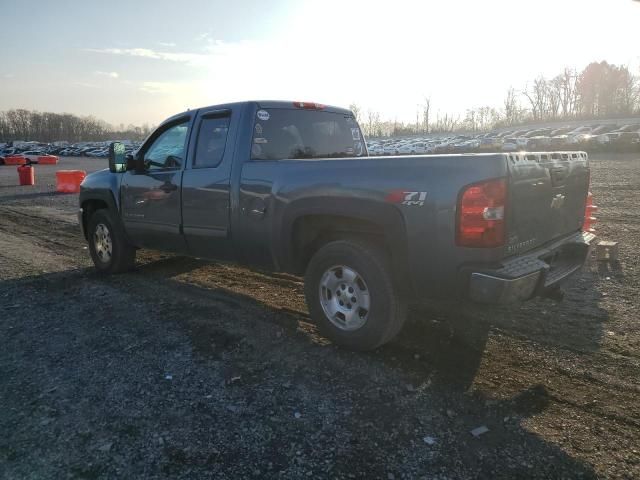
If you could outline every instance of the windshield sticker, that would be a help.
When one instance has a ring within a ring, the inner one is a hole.
[[[259,110],[257,113],[257,117],[262,121],[268,121],[270,117],[270,113],[265,110]]]
[[[346,148],[346,149],[345,153],[349,155],[353,155],[354,151],[355,150],[351,147],[350,147]]]
[[[258,135],[262,135],[263,131],[262,125],[258,123],[256,123],[255,126],[255,134]]]
[[[254,139],[254,143],[257,144],[264,144],[268,143],[268,140],[265,138],[261,137],[257,137],[255,138]]]
[[[252,147],[252,156],[255,157],[260,157],[262,154],[262,148],[260,145],[256,144],[255,143]]]
[[[360,139],[360,132],[359,128],[355,127],[356,128],[351,128],[352,135],[352,139],[355,141],[361,140]]]

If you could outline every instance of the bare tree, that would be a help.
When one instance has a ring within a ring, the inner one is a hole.
[[[372,136],[374,137],[383,135],[382,128],[380,118],[380,114],[371,110],[367,110],[367,119],[366,123],[363,127],[367,136]]]
[[[618,71],[617,97],[616,101],[619,113],[626,114],[631,114],[635,111],[636,105],[640,97],[638,82],[638,78],[632,75],[626,66],[622,66]]]
[[[349,108],[352,112],[356,121],[360,122],[360,118],[361,110],[359,106],[354,102],[349,105]]]
[[[532,88],[525,87],[523,94],[528,100],[531,106],[531,109],[533,120],[542,120],[547,112],[548,96],[547,82],[542,75],[534,80]]]
[[[504,118],[506,125],[511,126],[519,123],[522,121],[523,113],[524,113],[517,96],[515,89],[512,87],[510,87],[507,92],[504,102]]]
[[[367,136],[374,136],[374,128],[375,114],[373,111],[369,110],[367,113],[367,124],[365,127],[365,132]]]
[[[430,124],[430,117],[431,101],[431,97],[429,96],[430,97],[425,97],[423,107],[423,118],[424,132],[425,134],[429,134]]]
[[[556,119],[559,115],[561,100],[561,82],[558,76],[553,79],[547,82],[546,82],[548,105],[548,117],[552,119]]]
[[[0,112],[0,139],[6,139],[10,137],[9,123],[8,122],[6,112]]]
[[[564,72],[554,78],[553,84],[554,88],[557,88],[557,93],[562,117],[567,118],[576,114],[577,96],[577,91],[576,86],[578,77],[576,71],[565,67]]]
[[[471,108],[473,109],[467,109],[465,118],[463,122],[464,128],[470,130],[474,132],[477,130],[477,120],[476,118],[477,112],[475,108]]]
[[[459,116],[454,117],[454,116],[447,113],[441,117],[438,111],[436,117],[435,128],[432,129],[432,131],[444,133],[447,132],[451,132],[455,130],[459,123]]]

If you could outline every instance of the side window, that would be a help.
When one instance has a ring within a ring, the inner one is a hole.
[[[198,133],[196,151],[194,161],[194,168],[208,168],[217,167],[222,160],[224,155],[229,127],[230,119],[229,115],[224,116],[206,117],[201,121]]]
[[[144,155],[145,166],[150,170],[154,170],[170,168],[180,168],[185,158],[185,147],[188,129],[188,119],[183,122],[172,126],[160,134],[146,151]]]

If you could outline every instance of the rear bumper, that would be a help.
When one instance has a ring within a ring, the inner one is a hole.
[[[499,269],[481,269],[467,268],[465,276],[468,280],[468,295],[471,300],[483,303],[509,303],[527,300],[535,296],[543,294],[547,290],[553,290],[582,267],[588,255],[591,244],[596,236],[586,232],[580,232],[549,245],[520,256],[510,258],[503,262]]]

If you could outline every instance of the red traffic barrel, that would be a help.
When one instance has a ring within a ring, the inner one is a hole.
[[[78,193],[80,190],[80,185],[86,176],[86,172],[81,170],[60,170],[56,172],[57,188],[57,192],[68,193]]]
[[[25,157],[18,155],[9,155],[5,157],[5,165],[23,165],[27,163],[27,161]]]
[[[17,166],[17,170],[19,178],[20,185],[24,186],[27,185],[35,185],[35,169],[30,165]]]

